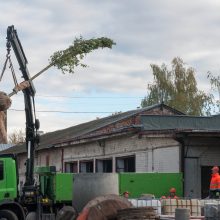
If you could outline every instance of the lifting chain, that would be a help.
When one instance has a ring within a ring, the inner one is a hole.
[[[15,86],[15,87],[19,85],[18,84],[16,76],[13,65],[11,59],[10,53],[11,49],[11,45],[9,41],[6,44],[7,50],[6,59],[4,64],[3,69],[0,76],[0,83],[2,79],[7,66],[8,61],[9,63],[9,67],[11,71],[13,79]]]

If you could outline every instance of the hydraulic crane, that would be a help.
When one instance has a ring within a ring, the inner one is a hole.
[[[18,91],[22,90],[24,97],[24,102],[26,122],[26,139],[25,144],[27,152],[25,179],[24,184],[20,193],[18,191],[18,171],[16,159],[16,156],[12,154],[4,154],[0,155],[0,220],[44,220],[49,219],[54,220],[60,209],[64,207],[68,207],[68,212],[75,213],[75,210],[71,207],[65,205],[71,205],[72,195],[72,174],[67,174],[56,173],[55,167],[39,168],[37,172],[39,178],[39,182],[36,182],[34,176],[34,165],[35,151],[40,139],[37,131],[39,130],[40,124],[38,119],[36,119],[34,97],[36,92],[27,67],[28,62],[14,26],[9,26],[7,30],[7,53],[6,60],[1,77],[1,79],[8,61],[9,61],[10,66],[15,84],[12,95]],[[18,84],[11,61],[10,54],[11,48],[13,49],[24,81]],[[68,187],[67,186],[69,182],[69,192],[66,196],[62,191],[62,186]],[[60,186],[56,186],[56,181],[59,181]]]
[[[39,143],[39,135],[36,133],[39,128],[39,120],[35,116],[35,106],[34,97],[36,92],[33,83],[29,81],[30,77],[27,65],[28,62],[25,55],[21,44],[16,31],[13,26],[9,26],[7,30],[7,49],[9,52],[11,47],[12,47],[16,56],[22,75],[25,81],[30,82],[28,87],[22,90],[24,95],[25,110],[26,122],[26,143],[27,155],[26,166],[25,181],[24,186],[22,192],[22,199],[25,204],[36,204],[36,190],[37,192],[36,185],[34,179],[34,154],[36,145]]]

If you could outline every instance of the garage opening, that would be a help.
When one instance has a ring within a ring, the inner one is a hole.
[[[203,199],[209,196],[209,190],[211,175],[211,168],[214,166],[202,166],[201,169],[201,193],[202,199]]]

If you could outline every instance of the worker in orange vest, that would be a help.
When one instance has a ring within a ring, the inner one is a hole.
[[[167,196],[162,196],[161,199],[178,199],[178,196],[176,196],[176,189],[175,188],[171,188],[169,191],[169,196],[165,197]]]
[[[176,196],[176,189],[175,188],[171,188],[169,191],[169,196],[166,198],[173,199],[178,199],[178,196]]]
[[[219,198],[220,190],[220,181],[219,168],[218,166],[214,166],[212,169],[212,173],[211,178],[210,185],[209,198]]]

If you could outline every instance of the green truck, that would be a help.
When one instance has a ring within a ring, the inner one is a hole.
[[[57,173],[54,167],[37,167],[35,171],[39,178],[39,192],[42,194],[37,197],[39,198],[38,205],[40,205],[42,211],[41,214],[41,219],[48,219],[48,215],[51,216],[49,219],[55,219],[55,216],[63,206],[71,206],[72,204],[73,174],[67,173]],[[18,174],[17,170],[16,157],[13,155],[6,154],[8,155],[0,155],[0,219],[17,220],[24,220],[27,215],[27,219],[40,219],[36,217],[37,214],[34,205],[32,210],[28,210],[28,208],[21,200],[20,193],[18,190]]]

